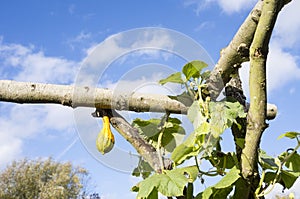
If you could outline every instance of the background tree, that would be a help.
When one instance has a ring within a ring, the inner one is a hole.
[[[70,162],[64,163],[56,162],[50,158],[44,160],[40,159],[36,160],[30,160],[26,159],[12,162],[9,166],[0,173],[0,198],[11,199],[32,198],[30,199],[38,198],[42,199],[51,198],[63,198],[67,199],[84,198],[88,198],[84,192],[87,187],[88,172],[84,168],[78,167],[74,167]]]

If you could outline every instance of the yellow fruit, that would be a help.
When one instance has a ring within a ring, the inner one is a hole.
[[[98,135],[96,142],[96,144],[98,151],[102,153],[103,155],[108,152],[111,151],[114,145],[115,139],[114,141],[114,136],[111,131],[110,126],[109,117],[107,116],[103,116],[103,127],[99,134]]]

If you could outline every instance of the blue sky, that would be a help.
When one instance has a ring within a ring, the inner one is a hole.
[[[25,1],[10,0],[0,2],[0,79],[9,79],[21,81],[33,81],[46,83],[69,84],[74,84],[83,67],[91,57],[97,45],[105,40],[105,53],[114,52],[123,48],[112,41],[111,36],[136,28],[151,27],[166,28],[183,34],[200,44],[207,52],[214,63],[218,60],[220,50],[227,45],[256,1],[252,0],[187,0],[173,1],[169,0],[161,1],[94,1],[62,1],[58,0],[46,1],[31,0]],[[56,105],[19,105],[7,103],[0,103],[0,164],[2,168],[12,160],[26,157],[33,158],[50,156],[60,161],[65,161],[69,160],[88,169],[91,173],[92,181],[95,185],[94,190],[104,198],[132,198],[135,196],[128,190],[140,179],[132,178],[128,172],[122,172],[103,165],[90,152],[92,147],[79,140],[80,135],[82,139],[82,129],[90,123],[84,123],[92,119],[88,116],[94,109],[85,109],[73,110],[69,108]],[[300,130],[298,117],[300,84],[299,44],[300,22],[297,18],[300,7],[300,2],[295,0],[284,8],[280,15],[271,41],[268,65],[268,101],[278,106],[278,116],[274,121],[270,121],[270,126],[263,135],[262,147],[271,155],[275,155],[295,145],[292,141],[280,140],[275,139],[283,132]],[[148,51],[141,54],[137,53],[119,58],[102,75],[99,81],[93,82],[105,87],[124,89],[121,85],[126,81],[126,87],[145,92],[171,93],[178,88],[172,87],[162,88],[152,83],[170,72],[179,70],[184,61],[162,52],[156,53]],[[170,48],[177,42],[167,35],[161,34],[153,44],[163,49]],[[131,149],[120,136],[116,135],[116,147]],[[143,68],[150,70],[148,63],[158,62],[162,64],[154,68],[151,74],[142,74]],[[247,81],[248,63],[242,69],[243,85],[247,91]],[[101,130],[100,120],[93,120],[95,126],[90,129],[97,131]],[[137,114],[122,113],[130,119],[141,116]],[[159,116],[155,114],[146,114],[141,117]],[[163,68],[163,72],[157,73],[159,68]],[[143,41],[136,38],[136,44]],[[144,85],[137,88],[133,85]]]

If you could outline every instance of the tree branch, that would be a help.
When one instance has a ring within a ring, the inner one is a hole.
[[[85,87],[79,87],[64,85],[47,84],[26,82],[20,82],[8,80],[0,80],[0,101],[19,103],[51,103],[65,105],[73,108],[80,107],[94,107],[104,109],[126,110],[138,112],[166,112],[180,114],[186,114],[188,107],[176,100],[174,100],[165,95],[133,93],[129,95],[121,95],[108,89]]]
[[[250,105],[247,118],[248,123],[247,126],[245,141],[245,146],[242,152],[241,161],[243,177],[249,181],[250,185],[247,191],[247,195],[251,194],[252,190],[255,189],[259,180],[258,168],[257,164],[258,150],[260,143],[261,135],[267,126],[266,122],[267,106],[266,81],[266,63],[268,52],[268,47],[271,35],[279,12],[286,2],[279,0],[264,0],[264,3],[261,16],[256,30],[250,50],[250,74],[249,78],[250,94]]]
[[[213,70],[207,82],[210,95],[212,99],[216,99],[224,87],[231,79],[231,74],[236,73],[235,71],[238,70],[242,63],[249,60],[249,49],[253,39],[253,37],[257,27],[257,23],[259,20],[261,12],[263,1],[259,0],[248,16],[240,27],[239,29],[230,43],[227,47],[221,50],[220,54],[220,58]]]
[[[100,117],[107,116],[110,118],[110,122],[113,127],[130,143],[143,158],[146,162],[148,162],[155,172],[160,173],[162,172],[162,168],[166,169],[170,169],[172,166],[171,160],[167,159],[163,159],[163,163],[162,161],[162,157],[157,153],[156,149],[141,136],[137,128],[135,128],[131,125],[119,114],[114,110],[108,109],[96,109],[96,111],[91,115],[94,117]]]
[[[165,95],[134,93],[130,95],[120,95],[108,89],[85,87],[78,87],[66,85],[47,84],[27,82],[20,82],[8,80],[0,80],[0,101],[19,103],[31,103],[29,104],[47,103],[58,104],[74,108],[79,107],[94,107],[102,109],[106,109],[125,110],[139,112],[167,112],[175,114],[187,114],[188,107],[176,100],[174,100]],[[268,115],[270,119],[274,119],[277,112],[276,106],[272,104],[268,104]]]

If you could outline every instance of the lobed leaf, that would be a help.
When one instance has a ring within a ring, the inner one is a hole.
[[[190,62],[185,65],[184,66],[182,70],[183,74],[185,75],[187,80],[188,80],[193,77],[194,78],[199,78],[201,73],[202,69],[208,66],[205,62],[196,60],[197,61],[194,61]]]
[[[185,82],[182,80],[181,72],[177,72],[172,74],[166,78],[159,81],[159,84],[163,85],[169,82],[171,83],[175,83],[182,84]]]
[[[285,171],[284,169],[281,173],[281,178],[284,184],[283,186],[289,189],[290,188],[291,188],[299,176],[300,174],[299,172]]]
[[[181,142],[185,134],[185,130],[184,129],[181,125],[181,121],[179,119],[170,117],[164,126],[164,130],[162,138],[161,146],[169,152],[172,152],[179,142]],[[140,134],[146,138],[150,143],[150,140],[152,144],[155,148],[157,146],[158,138],[160,131],[161,131],[160,126],[161,121],[160,119],[156,119],[144,120],[138,118],[133,121],[133,126],[139,129]]]
[[[195,166],[189,166],[191,167],[187,167],[171,170],[172,171],[167,170],[163,172],[165,173],[159,174],[155,174],[153,175],[141,182],[137,185],[131,190],[137,190],[138,192],[138,198],[148,198],[152,194],[156,196],[156,192],[160,192],[162,194],[166,196],[179,196],[183,195],[183,191],[185,186],[188,182],[192,182],[197,178],[198,172],[198,168]]]
[[[266,152],[262,150],[260,150],[259,155],[259,164],[260,164],[262,168],[266,170],[266,169],[277,170],[278,168],[278,164],[277,166],[275,158],[272,157],[266,154]]]
[[[280,135],[277,139],[282,139],[280,138],[286,137],[292,139],[294,139],[298,137],[299,135],[300,137],[300,133],[298,132],[287,132],[285,133]]]
[[[246,114],[242,105],[238,102],[235,102],[223,101],[221,102],[211,102],[210,101],[209,106],[211,118],[210,124],[211,122],[211,131],[212,135],[216,138],[220,136],[225,130],[226,129],[230,127],[233,123],[237,123],[235,118],[239,117],[241,118],[246,117]]]
[[[214,186],[215,189],[221,189],[230,187],[241,177],[240,174],[240,170],[235,167],[233,167],[219,182],[215,185]]]
[[[204,190],[205,191],[201,193],[196,196],[196,199],[207,199],[211,198],[226,199],[230,192],[231,192],[236,181],[241,178],[239,169],[238,169],[235,167],[233,167],[218,183],[213,186],[211,186]]]
[[[169,96],[169,98],[176,100],[182,103],[186,106],[191,106],[194,100],[193,97],[192,97],[187,93],[189,92],[184,91],[184,92],[176,96]]]
[[[178,165],[184,162],[185,160],[190,158],[191,157],[198,155],[199,151],[199,149],[197,148],[195,148],[195,142],[196,138],[194,133],[193,133],[189,135],[189,136],[184,142],[175,148],[171,155],[171,159],[173,160],[176,165]]]
[[[281,180],[277,182],[280,183],[284,188],[288,188],[288,189],[292,187],[297,179],[300,175],[300,172],[296,172],[290,171],[282,170],[280,174],[279,175],[278,179],[282,179]],[[267,172],[265,175],[264,182],[268,183],[269,184],[273,181],[275,180],[277,174],[274,172]]]
[[[192,123],[195,129],[199,127],[201,124],[207,120],[207,118],[205,118],[202,114],[199,103],[199,101],[194,101],[192,105],[189,107],[187,115],[188,118]]]
[[[286,161],[285,166],[291,170],[291,171],[300,172],[300,155],[297,153],[293,153],[295,154],[292,154],[290,158]]]

